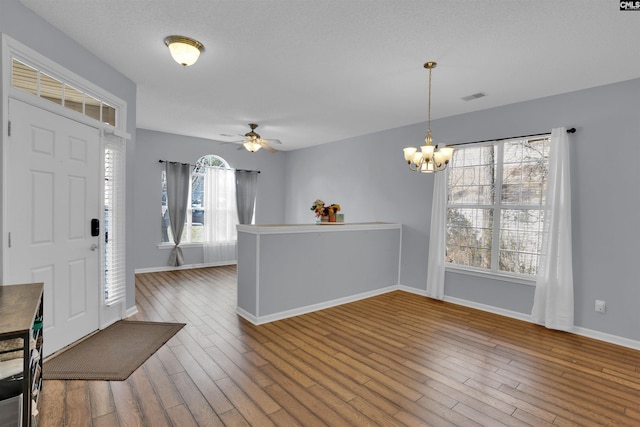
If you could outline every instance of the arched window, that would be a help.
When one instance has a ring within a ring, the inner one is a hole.
[[[205,243],[206,239],[204,231],[204,223],[205,219],[204,210],[206,193],[205,190],[205,167],[217,167],[223,169],[230,169],[229,164],[220,156],[210,154],[201,157],[196,161],[191,172],[190,198],[191,202],[187,207],[186,221],[181,243]],[[164,170],[162,172],[162,219],[161,242],[173,242],[168,213],[166,195],[166,174]]]

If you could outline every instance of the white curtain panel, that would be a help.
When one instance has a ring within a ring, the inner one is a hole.
[[[205,171],[204,194],[204,223],[205,227],[204,246],[204,262],[210,264],[223,264],[237,260],[237,234],[236,227],[238,223],[238,218],[236,206],[235,170],[213,167],[207,167]]]
[[[444,296],[445,266],[446,246],[446,233],[447,211],[446,207],[447,197],[447,178],[448,170],[435,173],[434,182],[432,208],[430,232],[429,245],[429,253],[427,275],[427,296],[436,299],[442,300]]]
[[[549,175],[547,184],[542,249],[538,269],[532,315],[533,321],[552,329],[571,331],[574,326],[574,299],[572,257],[571,208],[570,166],[569,138],[565,127],[552,130],[550,143],[549,166]]]

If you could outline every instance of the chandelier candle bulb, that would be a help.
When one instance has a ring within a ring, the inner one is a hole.
[[[405,159],[410,165],[413,160],[416,152],[418,150],[414,147],[407,147],[403,149]]]
[[[439,149],[439,151],[442,155],[442,157],[445,163],[448,163],[452,158],[454,149],[450,147],[443,147]]]
[[[417,165],[422,164],[423,158],[423,154],[419,152],[416,151],[414,154],[413,159],[413,163]]]
[[[425,161],[427,161],[431,160],[431,159],[434,154],[434,146],[430,145],[424,145],[426,146],[421,146],[422,155]]]
[[[437,167],[440,167],[443,163],[443,158],[442,153],[438,152],[436,152],[433,154],[434,158],[434,162],[435,162]]]

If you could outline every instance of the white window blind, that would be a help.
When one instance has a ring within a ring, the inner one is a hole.
[[[105,150],[104,219],[105,246],[104,259],[104,296],[105,304],[109,306],[123,301],[126,294],[125,228],[125,141],[117,137],[107,136],[105,140]]]

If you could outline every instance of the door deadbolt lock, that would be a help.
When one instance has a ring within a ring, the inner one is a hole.
[[[100,224],[99,219],[95,218],[91,220],[91,236],[95,237],[99,235],[100,229]]]

